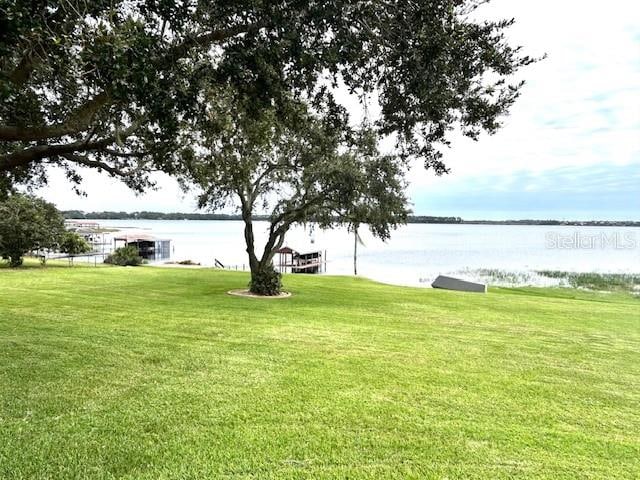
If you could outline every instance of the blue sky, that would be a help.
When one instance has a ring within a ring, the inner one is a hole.
[[[454,215],[469,219],[541,218],[574,219],[640,219],[640,21],[640,4],[623,0],[600,2],[541,0],[534,2],[515,2],[511,0],[495,0],[478,11],[483,17],[516,17],[517,24],[509,31],[510,41],[525,46],[525,53],[535,56],[547,54],[547,59],[524,70],[521,77],[527,81],[522,96],[504,121],[504,128],[493,136],[483,136],[477,143],[455,135],[452,147],[444,153],[452,172],[449,176],[435,177],[417,165],[411,172],[410,195],[415,213],[427,215]],[[85,176],[86,198],[73,196],[62,175],[54,174],[52,184],[40,193],[63,209],[194,211],[194,199],[183,195],[171,179],[159,177],[160,191],[137,196],[118,183],[89,171]]]
[[[603,164],[589,167],[562,167],[538,173],[527,171],[514,172],[510,175],[486,175],[471,179],[450,182],[446,187],[438,187],[425,191],[413,192],[414,211],[437,211],[440,215],[462,216],[469,219],[521,219],[525,218],[578,220],[601,219],[620,220],[639,219],[640,205],[640,168],[636,165]]]

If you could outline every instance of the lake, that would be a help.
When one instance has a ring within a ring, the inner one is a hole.
[[[399,228],[386,243],[372,237],[365,227],[361,232],[363,244],[358,246],[358,273],[362,276],[387,283],[416,286],[428,286],[438,274],[448,274],[472,280],[487,281],[492,284],[519,284],[550,285],[557,281],[534,274],[540,270],[611,273],[640,273],[640,229],[631,227],[518,226],[449,224],[411,224]],[[172,240],[172,260],[190,260],[212,267],[215,259],[228,266],[246,267],[247,263],[243,234],[243,223],[238,221],[99,220],[101,226],[119,228],[131,232],[141,232]],[[354,237],[344,228],[323,231],[309,227],[296,227],[288,233],[285,244],[300,252],[316,250],[326,251],[326,273],[340,275],[353,274],[353,255]],[[256,222],[254,227],[258,245],[263,245],[266,238],[267,222]]]

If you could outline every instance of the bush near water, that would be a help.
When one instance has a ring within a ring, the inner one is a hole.
[[[121,266],[137,266],[143,264],[143,258],[139,254],[137,248],[130,246],[126,246],[117,249],[104,260],[104,263]]]

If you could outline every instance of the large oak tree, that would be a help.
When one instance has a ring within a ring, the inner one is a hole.
[[[155,169],[174,174],[182,169],[181,152],[189,136],[190,120],[202,113],[202,90],[232,87],[251,101],[255,112],[275,106],[276,115],[288,115],[288,109],[277,107],[294,98],[312,103],[318,94],[325,95],[322,85],[340,80],[353,93],[377,91],[382,114],[375,126],[378,135],[393,135],[401,155],[418,157],[438,173],[446,171],[439,148],[447,144],[448,133],[455,127],[474,138],[483,130],[493,132],[518,95],[522,84],[509,79],[521,67],[533,61],[505,41],[505,30],[512,20],[476,21],[473,12],[484,0],[327,0],[319,1],[285,0],[132,1],[124,0],[35,0],[0,3],[0,194],[20,184],[35,186],[45,182],[48,164],[64,169],[73,182],[79,182],[77,167],[93,167],[122,179],[138,190],[147,186],[147,173]]]
[[[369,129],[349,129],[345,111],[331,102],[317,102],[312,110],[303,102],[288,101],[287,115],[281,116],[275,107],[254,112],[251,100],[231,90],[221,94],[212,92],[206,100],[208,108],[192,125],[193,136],[191,153],[185,156],[185,185],[198,185],[200,206],[215,210],[228,206],[238,207],[245,225],[244,234],[251,273],[250,289],[253,293],[271,295],[279,294],[279,275],[272,266],[274,255],[283,244],[291,225],[315,222],[323,229],[340,223],[356,227],[365,222],[374,235],[387,240],[393,227],[405,221],[408,213],[404,177],[408,163],[395,155],[383,155],[378,151],[376,135]],[[253,218],[256,213],[267,213],[269,217],[267,240],[261,252],[256,244]]]

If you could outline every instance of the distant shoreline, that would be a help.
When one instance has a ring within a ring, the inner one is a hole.
[[[467,220],[460,222],[460,224],[477,225],[503,225],[507,226],[528,225],[553,226],[585,226],[608,227],[640,227],[640,221],[568,221],[546,220],[507,220],[503,221],[483,220]],[[423,222],[414,222],[418,224]]]
[[[442,224],[514,226],[521,225],[562,226],[585,226],[608,227],[640,227],[640,221],[616,221],[594,220],[588,221],[566,220],[535,220],[531,219],[515,220],[465,220],[459,217],[411,216],[407,220],[407,224]],[[61,212],[66,219],[85,220],[194,220],[235,221],[242,220],[240,215],[200,213],[173,213],[151,212],[87,212],[75,210]],[[260,221],[270,220],[268,215],[256,215],[253,220]]]

